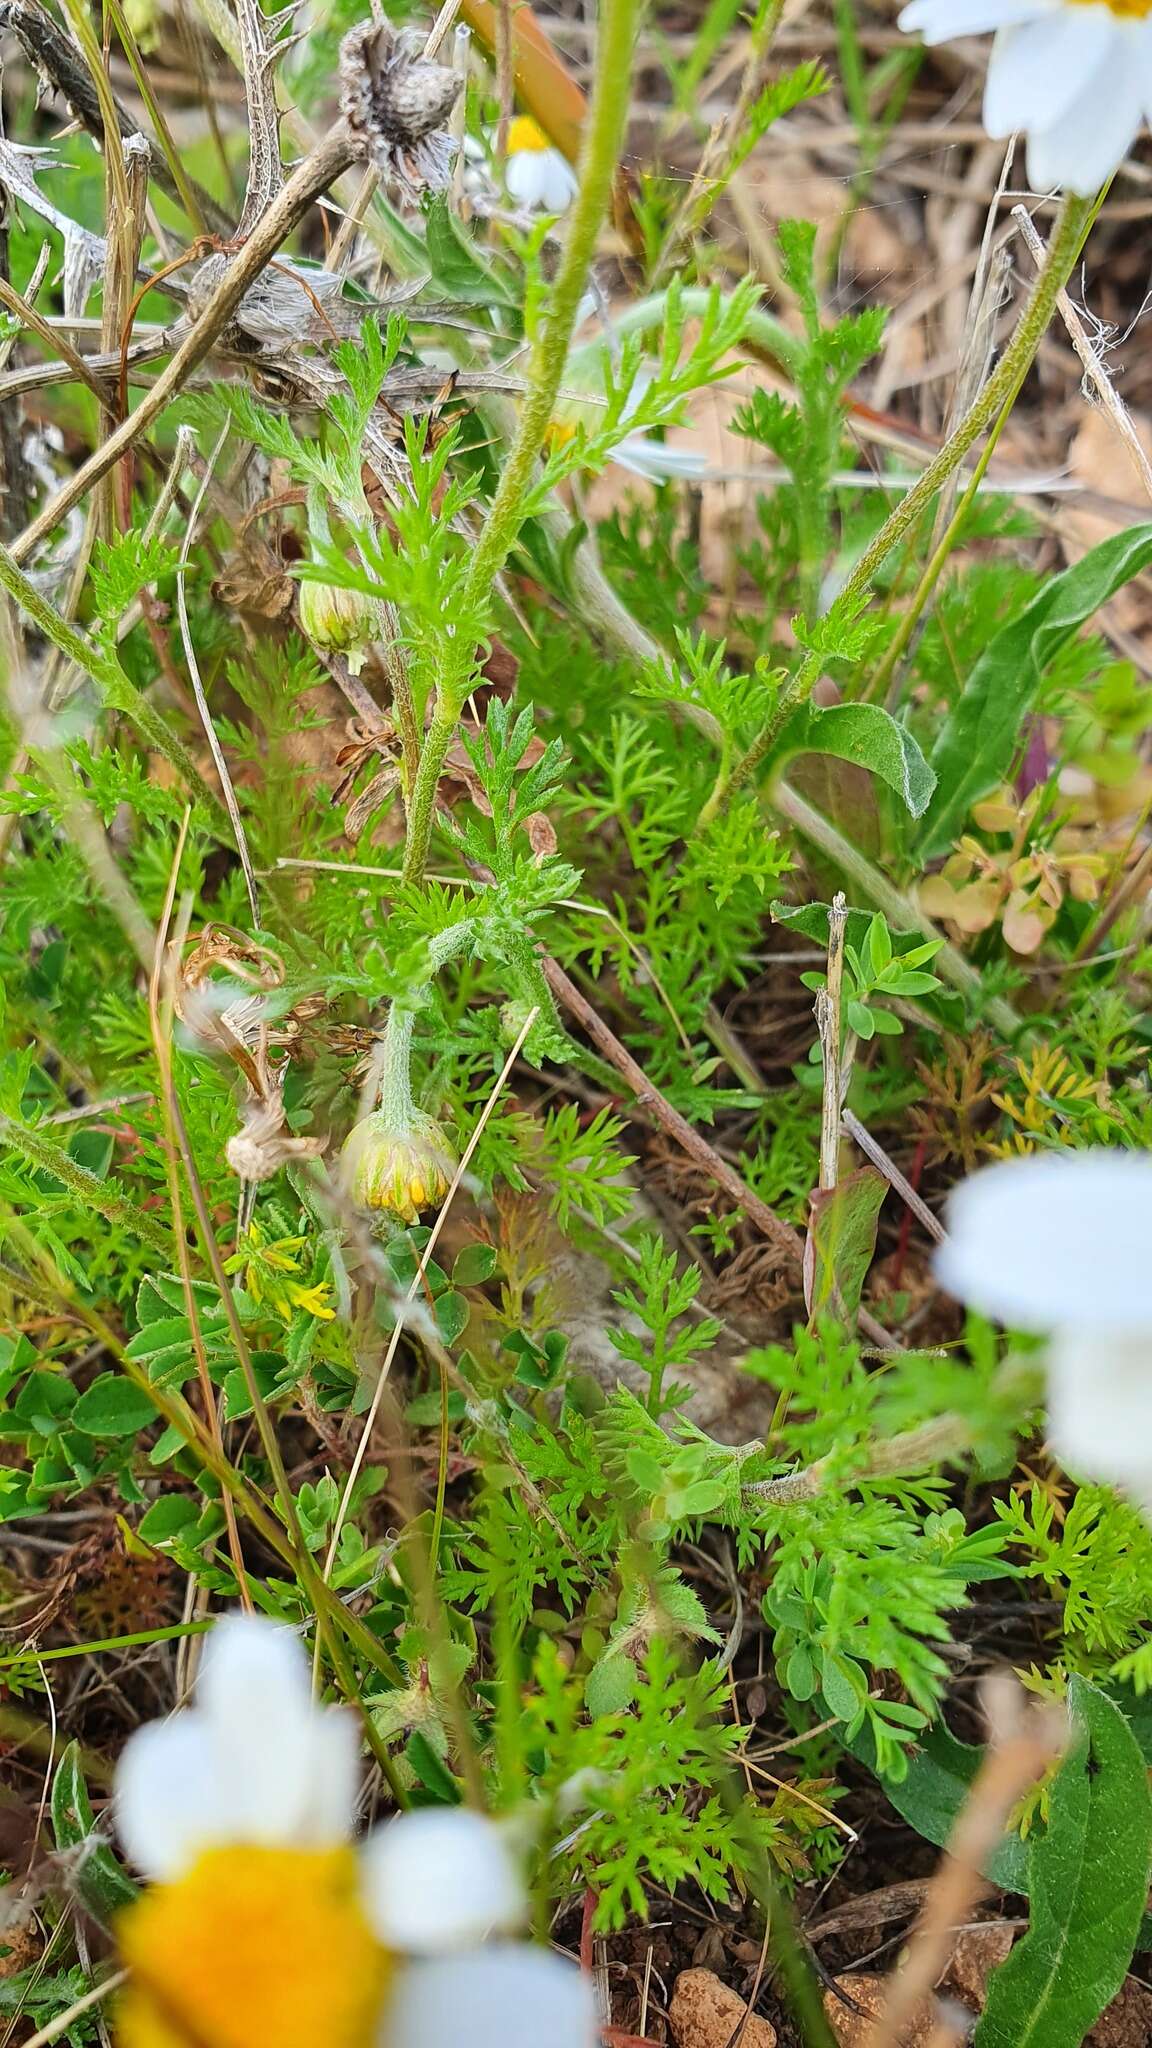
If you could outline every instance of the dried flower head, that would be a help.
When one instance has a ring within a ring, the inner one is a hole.
[[[286,1127],[282,1096],[279,1086],[274,1086],[267,1100],[249,1100],[243,1105],[241,1127],[225,1144],[225,1155],[228,1165],[245,1183],[260,1183],[272,1177],[289,1161],[316,1159],[321,1155],[327,1141],[324,1137],[293,1136]]]
[[[210,924],[186,943],[173,942],[169,950],[175,1012],[190,1040],[201,1048],[231,1055],[257,1047],[264,1029],[270,1043],[285,1043],[297,1033],[288,1019],[281,1019],[279,1032],[268,1032],[268,995],[284,983],[284,966],[272,951],[223,926]]]
[[[458,73],[423,56],[423,37],[412,31],[394,32],[386,23],[364,22],[349,32],[342,42],[340,60],[340,108],[351,132],[384,177],[392,181],[413,204],[427,191],[443,191],[449,183],[456,146],[445,125],[463,85]]]
[[[422,1210],[442,1203],[458,1161],[436,1119],[412,1109],[402,1129],[388,1112],[378,1110],[359,1120],[346,1139],[341,1156],[342,1177],[353,1199],[364,1208],[385,1212],[407,1222],[416,1223]]]

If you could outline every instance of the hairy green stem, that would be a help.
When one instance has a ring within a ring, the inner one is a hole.
[[[46,1138],[40,1129],[29,1127],[0,1111],[0,1140],[19,1152],[39,1170],[47,1172],[78,1196],[86,1208],[103,1215],[110,1223],[129,1230],[167,1261],[172,1255],[172,1238],[161,1223],[139,1208],[112,1183],[102,1180],[70,1155],[65,1149]]]
[[[643,0],[605,0],[598,31],[597,70],[581,159],[579,181],[559,268],[533,349],[518,430],[502,471],[500,482],[477,541],[461,598],[461,614],[470,618],[483,609],[515,543],[523,519],[525,501],[559,393],[573,331],[615,175],[631,92],[632,56]],[[433,718],[424,743],[410,802],[403,877],[405,883],[422,879],[427,858],[438,783],[472,673],[473,648],[463,645],[446,649]]]
[[[828,615],[828,624],[849,623],[857,614],[888,554],[916,525],[928,505],[977,440],[1015,396],[1035,356],[1063,288],[1073,268],[1095,209],[1095,202],[1068,196],[1064,201],[1047,256],[1013,337],[995,370],[960,423],[914,485],[899,502],[857,564]],[[754,773],[775,746],[791,713],[808,698],[823,669],[823,654],[810,652],[778,700],[769,719],[724,782],[714,791],[701,811],[697,830],[707,826]]]
[[[885,707],[892,713],[899,699],[901,684],[900,665],[959,537],[1027,373],[1025,364],[1013,389],[1005,400],[967,484],[923,573],[893,637],[866,688],[860,692],[859,701],[873,701],[883,690]]]
[[[411,1090],[410,1065],[414,1012],[398,1000],[392,1000],[381,1039],[376,1069],[377,1091],[377,1106],[399,1130],[410,1126],[413,1118],[414,1104]]]
[[[864,1462],[848,1471],[836,1470],[834,1458],[825,1457],[804,1468],[772,1479],[747,1483],[741,1489],[744,1498],[778,1506],[789,1506],[818,1497],[831,1482],[847,1488],[864,1481],[908,1475],[955,1460],[973,1450],[974,1436],[973,1420],[952,1410],[889,1437],[873,1439],[862,1446]],[[1032,1408],[1043,1397],[1043,1375],[1032,1358],[1009,1358],[999,1370],[993,1389],[1000,1400],[1016,1403],[1021,1410]]]

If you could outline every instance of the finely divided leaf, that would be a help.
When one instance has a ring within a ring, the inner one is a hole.
[[[1077,2048],[1122,1985],[1142,1922],[1152,1850],[1152,1801],[1141,1751],[1122,1713],[1105,1695],[1082,1679],[1071,1679],[1068,1701],[1076,1739],[1052,1786],[1048,1829],[1035,1841],[1030,1864],[1030,1929],[991,1980],[985,2011],[974,2036],[974,2048]]]

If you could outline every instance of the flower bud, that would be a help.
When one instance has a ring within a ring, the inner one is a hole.
[[[299,617],[301,631],[313,647],[324,652],[346,654],[351,672],[357,675],[363,664],[367,648],[379,631],[379,620],[375,601],[362,592],[318,581],[303,581],[300,586]]]
[[[341,1172],[345,1186],[359,1206],[388,1213],[408,1223],[416,1223],[422,1210],[441,1204],[458,1163],[439,1123],[421,1112],[413,1111],[405,1127],[398,1130],[385,1111],[377,1110],[354,1125],[341,1152]]]
[[[516,1044],[530,1018],[539,1014],[539,1005],[533,1003],[526,998],[511,998],[502,1005],[499,1012],[500,1035],[503,1045],[510,1047]]]

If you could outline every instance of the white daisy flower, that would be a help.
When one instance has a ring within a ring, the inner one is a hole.
[[[950,1236],[936,1256],[936,1273],[948,1290],[980,1311],[1019,1328],[1047,1335],[1049,1435],[1053,1448],[1071,1471],[1126,1489],[1152,1512],[1152,1155],[1099,1149],[1005,1161],[975,1175],[954,1191],[949,1204]]]
[[[528,117],[518,116],[509,124],[507,157],[504,176],[508,194],[526,209],[557,215],[567,210],[578,188],[576,176],[567,158],[549,142],[543,131]]]
[[[118,1828],[129,1857],[156,1883],[121,1915],[117,1935],[131,1978],[117,2021],[121,2048],[310,2048],[440,2048],[467,2014],[469,2048],[592,2048],[597,2034],[591,1989],[575,1966],[529,1943],[501,1938],[525,1919],[527,1902],[506,1837],[496,1824],[469,1810],[433,1808],[408,1813],[380,1828],[356,1851],[350,1841],[360,1772],[356,1723],[348,1712],[314,1704],[306,1653],[291,1631],[259,1618],[236,1616],[217,1622],[206,1648],[194,1706],[132,1735],[116,1772],[115,1807]]]
[[[995,30],[982,113],[989,136],[1002,140],[1018,130],[1026,131],[1028,177],[1033,189],[1045,192],[1059,185],[1082,197],[1091,197],[1116,170],[1152,112],[1152,14],[1147,0],[912,0],[898,17],[901,29],[921,32],[929,45]]]

